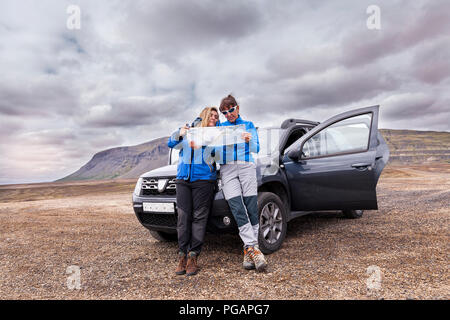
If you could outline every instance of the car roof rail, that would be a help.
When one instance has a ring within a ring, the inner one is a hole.
[[[290,118],[292,119],[287,119],[282,122],[281,127],[283,129],[285,129],[295,125],[300,124],[312,126],[316,126],[320,123],[318,122],[308,120],[298,119]]]

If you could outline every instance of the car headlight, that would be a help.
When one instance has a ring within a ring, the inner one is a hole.
[[[139,197],[140,193],[142,187],[143,179],[144,178],[140,177],[137,182],[134,190],[134,194]]]

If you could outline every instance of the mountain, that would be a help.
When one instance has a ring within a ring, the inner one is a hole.
[[[141,144],[133,146],[118,147],[102,151],[95,154],[92,159],[78,170],[70,175],[55,181],[95,180],[129,178],[136,178],[143,173],[156,168],[166,165],[168,161],[169,148],[167,146],[167,136]]]
[[[98,153],[86,164],[77,171],[72,174],[56,181],[91,180],[96,180],[122,178],[137,178],[143,173],[156,168],[166,165],[168,161],[169,150],[166,143],[168,137],[163,137],[136,146],[120,147],[105,150]],[[390,163],[426,163],[433,162],[450,163],[450,132],[380,129],[382,134],[389,146],[390,152]]]
[[[431,162],[450,163],[450,132],[425,131],[407,130],[401,130],[381,129],[380,131],[389,146],[390,152],[390,163],[427,163]]]

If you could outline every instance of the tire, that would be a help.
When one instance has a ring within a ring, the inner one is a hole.
[[[269,192],[260,192],[258,195],[259,230],[258,241],[260,250],[265,254],[270,254],[280,249],[286,235],[287,227],[287,215],[285,207],[280,199],[276,194]]]
[[[344,210],[342,211],[345,217],[349,219],[354,219],[361,218],[363,215],[363,210]]]
[[[157,240],[163,242],[169,242],[176,241],[177,239],[177,234],[175,233],[170,233],[159,231],[150,230],[150,235]]]

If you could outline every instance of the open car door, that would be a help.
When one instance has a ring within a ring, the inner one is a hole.
[[[296,211],[323,210],[368,209],[377,209],[376,186],[379,177],[389,157],[389,152],[385,142],[378,130],[378,122],[379,106],[371,106],[342,113],[322,123],[315,127],[285,150],[283,161],[288,178],[292,201],[292,209]]]

